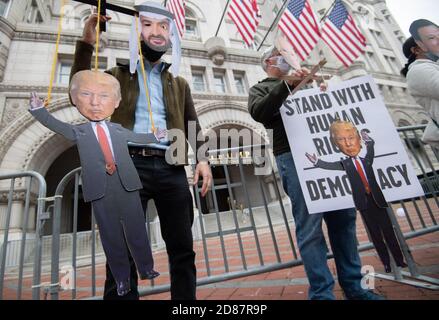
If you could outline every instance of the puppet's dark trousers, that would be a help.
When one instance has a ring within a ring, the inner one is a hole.
[[[195,254],[193,250],[192,225],[194,217],[192,196],[190,191],[184,166],[176,166],[168,164],[163,156],[143,156],[135,153],[132,158],[144,187],[140,192],[143,208],[146,213],[147,203],[150,199],[154,200],[160,222],[161,233],[166,246],[169,264],[171,300],[191,300],[196,299],[196,277]],[[139,294],[137,288],[137,275],[131,271],[131,291],[125,296],[117,296],[114,280],[107,266],[107,275],[104,292],[104,299],[120,299],[129,300],[139,299]]]
[[[151,249],[149,244],[143,211],[140,198],[138,191],[127,192],[122,185],[117,170],[111,175],[107,175],[105,196],[92,202],[94,213],[99,229],[101,240],[110,270],[115,279],[119,282],[129,280],[132,273],[137,273],[137,270],[140,275],[145,275],[153,269],[153,259]],[[133,257],[135,262],[134,269],[130,264],[129,256]]]
[[[376,203],[371,194],[367,194],[367,200],[368,208],[365,210],[360,210],[364,222],[369,232],[371,239],[380,258],[385,267],[390,269],[390,257],[384,241],[385,240],[397,266],[405,267],[406,266],[402,252],[394,231],[391,221],[385,208],[381,208],[376,205]]]

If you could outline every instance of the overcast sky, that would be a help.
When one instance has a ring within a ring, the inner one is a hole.
[[[396,20],[402,29],[406,36],[410,36],[408,30],[411,23],[413,21],[420,18],[424,18],[432,21],[439,25],[439,0],[386,0],[389,9]]]

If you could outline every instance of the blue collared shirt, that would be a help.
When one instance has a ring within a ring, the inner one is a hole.
[[[161,80],[161,73],[166,65],[162,62],[152,66],[147,61],[145,64],[145,71],[147,75],[147,83],[150,99],[153,120],[155,128],[167,129],[166,118],[166,111],[163,98],[163,88]],[[143,75],[140,64],[138,63],[137,68],[139,88],[140,90],[136,106],[135,117],[135,122],[133,131],[137,133],[152,133],[150,117],[143,79]],[[161,149],[167,149],[169,145],[169,140],[162,139],[159,144],[147,144],[151,147]]]

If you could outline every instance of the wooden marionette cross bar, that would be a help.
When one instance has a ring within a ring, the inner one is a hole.
[[[332,76],[327,74],[315,74],[312,76],[312,80],[328,80],[332,78]],[[302,79],[302,78],[296,76],[290,75],[280,77],[281,80],[291,81],[290,80],[294,81]]]
[[[134,16],[134,15],[138,13],[133,9],[128,8],[116,5],[107,2],[107,1],[103,1],[105,2],[105,5],[101,4],[102,7],[108,10],[110,10],[128,15]],[[74,1],[95,6],[97,7],[98,3],[97,0],[74,0]]]
[[[108,4],[106,0],[101,0],[101,10],[100,15],[106,15],[106,10],[110,10],[132,16],[136,15],[137,13],[134,9],[130,9],[125,7],[120,6],[109,3]],[[74,0],[74,1],[98,7],[98,0]],[[106,32],[105,22],[101,22],[100,27],[100,31]]]
[[[318,64],[313,67],[308,75],[292,90],[291,94],[295,93],[299,90],[311,80],[315,79],[317,80],[322,78],[322,76],[320,76],[316,75],[317,71],[327,63],[327,61],[324,57]],[[280,79],[285,80],[299,80],[294,77],[292,77],[285,76],[280,78]],[[324,79],[327,76],[323,76]]]

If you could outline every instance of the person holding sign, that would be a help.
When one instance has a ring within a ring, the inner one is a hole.
[[[423,107],[431,118],[423,134],[422,141],[429,144],[439,150],[439,49],[439,27],[430,20],[420,19],[413,22],[410,27],[410,32],[417,46],[410,45],[410,42],[406,42],[403,47],[404,53],[409,60],[413,60],[408,67],[408,71],[406,75],[408,87],[411,94],[415,99],[417,103]]]
[[[99,227],[100,235],[105,254],[112,274],[116,280],[118,296],[125,296],[131,291],[129,252],[134,258],[141,279],[153,279],[160,274],[153,269],[153,258],[148,239],[139,192],[143,188],[128,151],[127,142],[131,142],[143,144],[159,142],[159,139],[166,137],[163,130],[155,134],[137,134],[122,127],[118,124],[106,121],[119,106],[121,99],[119,81],[109,74],[85,70],[75,74],[72,80],[70,90],[72,101],[82,115],[90,121],[79,125],[73,125],[59,121],[50,114],[44,106],[43,102],[34,92],[31,96],[30,105],[30,113],[43,125],[77,144],[82,170],[82,185],[85,202],[91,202],[96,220]]]
[[[305,153],[307,157],[316,167],[329,170],[345,170],[351,185],[352,196],[356,207],[360,212],[367,227],[372,241],[384,266],[387,273],[391,272],[390,259],[384,240],[384,238],[395,260],[397,266],[402,267],[407,267],[391,222],[386,210],[388,206],[383,194],[376,180],[374,172],[372,167],[374,158],[374,141],[368,134],[368,129],[361,130],[361,136],[355,126],[350,122],[338,120],[331,124],[330,129],[330,138],[340,150],[348,157],[343,160],[335,162],[327,162],[320,159],[314,154]],[[358,157],[361,150],[361,137],[365,144],[367,152],[364,158]]]
[[[284,189],[290,198],[292,203],[298,245],[300,253],[310,285],[308,293],[309,299],[331,300],[335,299],[333,292],[334,280],[327,264],[327,255],[328,249],[322,229],[322,219],[327,223],[329,238],[334,256],[338,275],[338,279],[347,299],[370,300],[380,300],[385,298],[361,287],[361,262],[358,252],[356,234],[356,213],[354,209],[349,209],[313,214],[309,214],[306,204],[282,119],[280,109],[292,90],[301,81],[282,81],[281,78],[289,73],[289,66],[275,47],[270,47],[262,54],[261,65],[268,77],[253,86],[249,91],[248,110],[253,119],[263,124],[267,130],[273,130],[273,151]],[[291,74],[304,79],[309,72],[305,69],[298,69]]]

